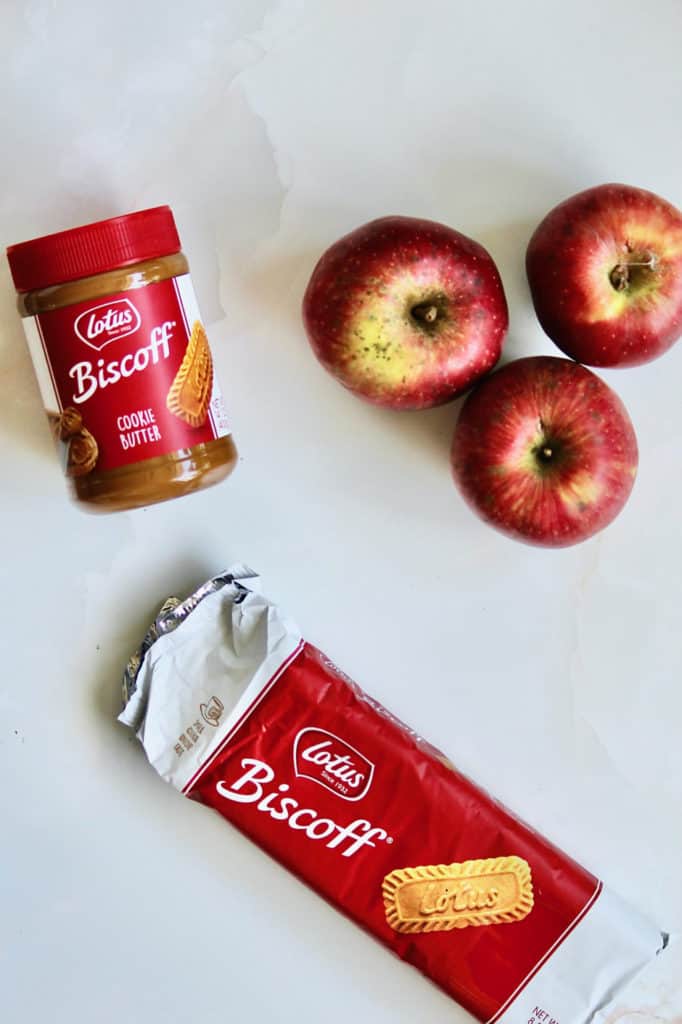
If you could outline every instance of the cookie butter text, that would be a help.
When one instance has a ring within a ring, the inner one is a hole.
[[[158,427],[153,409],[148,408],[134,411],[117,417],[116,424],[119,431],[119,439],[122,449],[126,450],[141,444],[157,442],[162,440],[162,436]]]

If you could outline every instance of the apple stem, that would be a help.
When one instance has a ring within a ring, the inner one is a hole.
[[[646,268],[652,270],[656,267],[656,256],[652,253],[647,260],[633,260],[617,264],[612,270],[610,274],[610,281],[615,290],[620,291],[627,289],[630,283],[630,268]]]
[[[411,313],[413,317],[419,321],[423,321],[428,324],[434,324],[439,315],[439,309],[435,304],[429,303],[423,303],[412,308]]]

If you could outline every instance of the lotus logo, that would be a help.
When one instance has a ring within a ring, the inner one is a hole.
[[[74,330],[78,337],[86,344],[97,351],[101,351],[109,343],[136,332],[141,327],[141,317],[137,309],[129,299],[117,299],[91,308],[79,314],[74,323]]]
[[[361,799],[368,793],[374,773],[374,764],[358,751],[336,735],[321,729],[311,727],[303,729],[297,734],[294,744],[294,766],[296,776],[308,779],[319,784],[344,799],[354,802]]]

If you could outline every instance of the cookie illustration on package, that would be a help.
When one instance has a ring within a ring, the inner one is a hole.
[[[385,877],[382,888],[387,921],[394,930],[406,933],[440,931],[515,922],[524,919],[533,909],[533,894],[530,865],[518,855],[467,861],[445,865],[422,866],[395,870]]]

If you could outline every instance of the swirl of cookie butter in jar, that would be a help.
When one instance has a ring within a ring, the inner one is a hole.
[[[211,486],[231,474],[238,456],[229,428],[209,346],[171,210],[163,206],[90,224],[9,247],[8,258],[27,338],[41,393],[75,499],[92,510],[111,511],[145,506]]]

